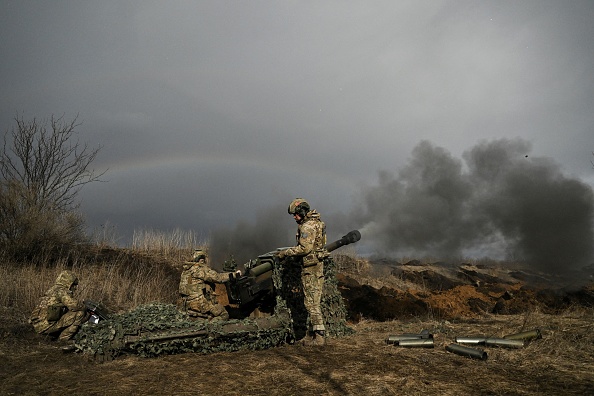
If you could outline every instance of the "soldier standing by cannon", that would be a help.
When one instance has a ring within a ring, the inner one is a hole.
[[[182,273],[179,286],[180,297],[178,300],[178,309],[192,317],[206,319],[214,321],[223,321],[229,319],[229,314],[223,305],[219,304],[216,300],[215,287],[215,283],[222,283],[228,280],[230,272],[219,273],[209,267],[206,262],[207,257],[205,251],[198,249],[194,251],[192,261],[187,262],[183,267],[184,271]],[[234,273],[241,275],[239,270]]]
[[[303,265],[301,278],[304,294],[304,304],[309,316],[310,329],[303,341],[303,345],[325,345],[325,331],[324,318],[322,314],[321,303],[324,281],[324,258],[328,256],[328,252],[323,248],[326,244],[326,231],[325,224],[320,218],[320,214],[315,210],[311,210],[308,202],[302,198],[295,198],[288,207],[288,213],[292,215],[298,225],[296,237],[296,246],[275,252],[279,259],[287,257],[294,257]]]

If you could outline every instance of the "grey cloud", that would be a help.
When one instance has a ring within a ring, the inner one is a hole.
[[[16,113],[39,118],[54,114],[79,115],[81,140],[103,147],[97,159],[97,169],[109,168],[104,183],[84,189],[80,198],[91,228],[109,221],[117,225],[128,240],[134,228],[195,228],[206,235],[223,226],[231,229],[240,222],[255,222],[260,212],[296,196],[307,196],[327,218],[336,237],[358,226],[351,211],[358,192],[366,190],[381,169],[402,169],[408,179],[427,183],[424,177],[458,180],[448,204],[435,204],[431,195],[421,200],[431,221],[439,225],[439,209],[461,214],[457,230],[464,236],[468,225],[475,226],[464,205],[469,175],[461,154],[479,141],[521,138],[532,145],[532,157],[553,158],[558,164],[558,172],[569,179],[592,181],[591,156],[593,115],[594,9],[591,2],[526,1],[518,2],[433,1],[316,2],[213,2],[175,1],[32,2],[25,0],[0,4],[0,88],[0,124],[7,129]],[[443,163],[445,168],[423,176],[408,167],[419,151]],[[431,238],[435,253],[463,249],[459,240]],[[404,194],[401,175],[387,172],[379,185]],[[181,160],[193,157],[218,160],[217,165],[189,164]],[[491,236],[489,251],[500,251],[504,237]],[[132,172],[121,164],[145,164]],[[254,209],[249,213],[237,209],[246,203]],[[420,184],[408,192],[424,193]],[[417,145],[423,140],[432,142],[428,147]]]

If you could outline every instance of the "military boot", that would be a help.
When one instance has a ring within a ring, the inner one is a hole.
[[[313,339],[313,332],[308,331],[305,336],[305,337],[300,340],[300,343],[305,346],[309,346],[312,345]]]
[[[67,341],[73,338],[79,328],[80,327],[76,325],[72,325],[62,331],[58,339],[60,341]]]
[[[77,349],[77,348],[74,344],[70,344],[62,347],[61,349],[63,353],[71,353],[76,351]]]
[[[313,332],[312,332],[310,336],[306,336],[303,341],[303,345],[306,346],[321,346],[325,345],[326,342],[325,337],[325,331],[323,330],[317,330]]]

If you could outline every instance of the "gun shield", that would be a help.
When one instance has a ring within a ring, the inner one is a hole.
[[[450,344],[446,346],[446,351],[454,353],[463,356],[469,357],[474,359],[483,360],[487,360],[488,356],[484,350],[467,347],[460,345],[454,344]]]

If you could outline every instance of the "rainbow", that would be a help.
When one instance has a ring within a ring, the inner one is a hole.
[[[137,173],[152,172],[159,170],[200,169],[207,171],[214,168],[226,168],[232,170],[249,170],[257,174],[276,174],[283,175],[289,180],[299,180],[304,175],[315,179],[324,180],[332,184],[338,184],[344,187],[352,188],[354,180],[344,173],[337,172],[332,168],[320,168],[306,162],[297,164],[289,163],[273,159],[259,157],[223,156],[214,154],[186,155],[169,156],[132,158],[126,158],[102,164],[103,169],[108,169],[107,175],[124,177]]]

